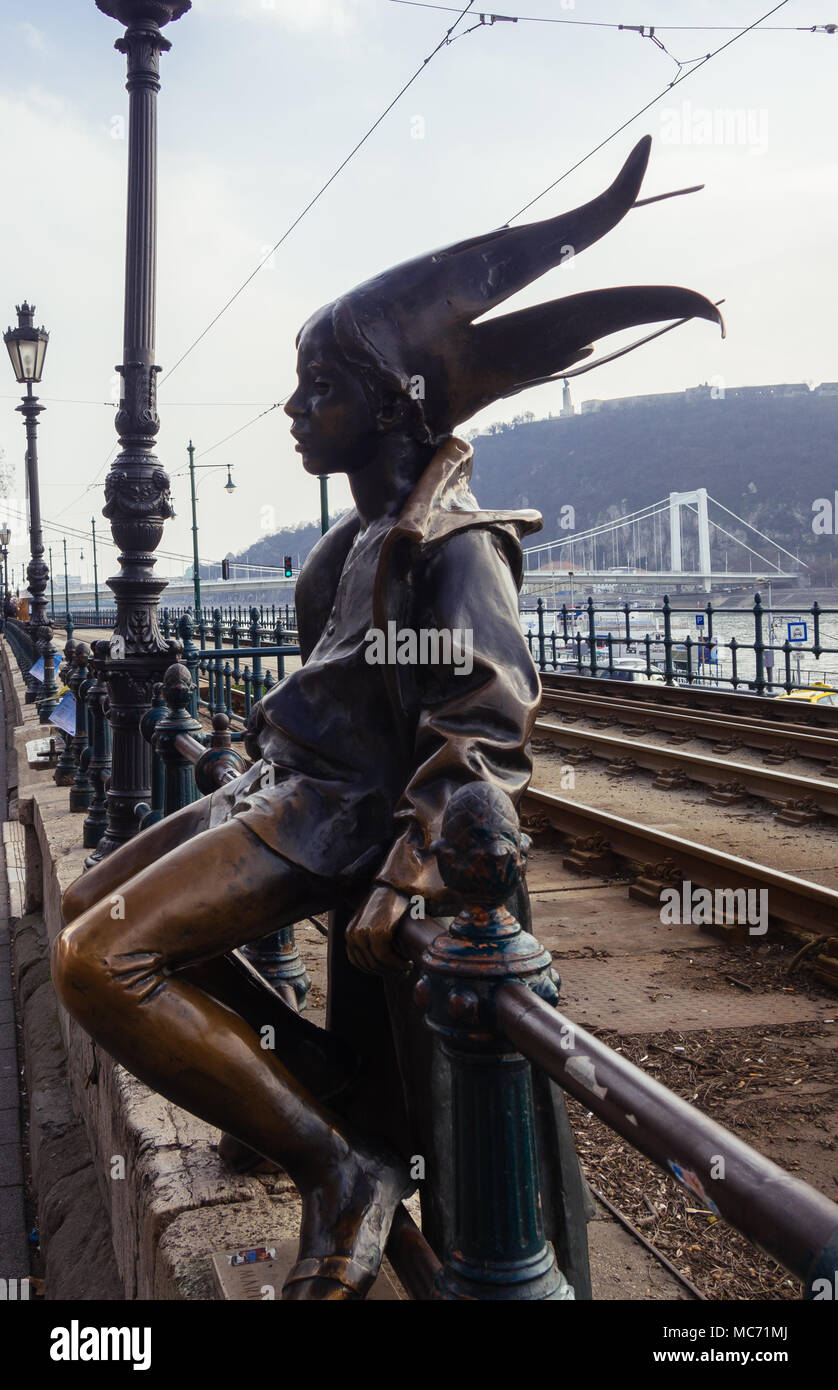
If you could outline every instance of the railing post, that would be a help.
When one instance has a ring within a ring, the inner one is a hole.
[[[450,1067],[453,1228],[446,1232],[444,1259],[435,1294],[443,1300],[563,1300],[575,1297],[544,1234],[530,1065],[496,1029],[495,996],[502,983],[523,982],[554,1004],[558,998],[548,955],[503,907],[523,875],[524,857],[517,817],[508,796],[484,784],[463,787],[452,796],[442,821],[442,839],[434,844],[443,881],[466,905],[448,931],[442,932],[423,955],[414,997],[439,1039]]]
[[[223,670],[223,660],[220,656],[216,656],[211,663],[212,679],[212,685],[209,694],[210,715],[224,711]],[[213,612],[213,645],[217,651],[221,651],[223,647],[223,627],[220,609],[215,608]]]
[[[545,672],[546,666],[545,633],[544,622],[544,606],[543,599],[539,596],[537,600],[538,647],[538,665],[541,672]]]
[[[675,684],[675,672],[672,657],[671,612],[669,597],[665,593],[662,607],[664,623],[665,674],[665,684],[670,685]]]
[[[194,626],[191,615],[187,611],[179,618],[177,629],[182,646],[181,662],[189,669],[192,686],[189,711],[193,718],[197,718],[198,710],[199,686],[199,663],[198,650],[193,642]]]
[[[231,643],[233,650],[233,671],[235,682],[239,682],[241,670],[238,654],[240,629],[237,619],[234,617],[231,623],[230,628]]]
[[[76,702],[76,731],[73,741],[76,770],[69,796],[69,808],[71,812],[77,813],[88,810],[93,796],[93,787],[88,772],[90,754],[88,720],[86,697],[87,684],[90,678],[88,663],[91,648],[82,641],[76,647],[74,660],[75,664],[70,683]]]
[[[200,740],[202,731],[200,723],[188,711],[192,689],[190,672],[186,666],[177,661],[166,670],[163,682],[163,698],[167,707],[163,717],[156,723],[153,748],[163,761],[164,775],[163,814],[167,816],[200,798],[200,793],[195,781],[192,763],[176,749],[176,737],[184,733]]]
[[[822,651],[820,640],[820,621],[821,609],[818,601],[816,599],[812,605],[813,633],[812,654],[817,660],[820,656]]]
[[[281,648],[285,645],[286,635],[280,622],[275,625],[274,636],[275,645]],[[277,680],[282,681],[285,677],[285,658],[283,652],[277,653]]]
[[[157,683],[154,688],[152,698],[152,705],[142,718],[140,724],[141,734],[152,747],[151,772],[151,803],[138,803],[135,809],[138,819],[140,830],[146,830],[164,818],[165,782],[164,763],[155,745],[155,735],[160,721],[167,716],[168,711],[163,695],[163,683]]]
[[[757,694],[762,695],[766,685],[765,676],[764,653],[765,649],[763,629],[763,610],[760,594],[756,592],[753,610],[754,620],[755,686]]]
[[[252,666],[253,698],[254,703],[258,703],[264,694],[261,657],[258,653],[261,643],[261,629],[259,611],[255,606],[250,609],[250,637],[251,647],[255,649],[252,659]]]
[[[108,689],[105,677],[105,664],[109,655],[109,644],[107,640],[99,639],[92,644],[90,667],[92,678],[88,683],[86,698],[92,732],[91,747],[88,769],[93,791],[88,812],[83,825],[83,847],[95,849],[107,828],[107,808],[106,785],[110,770],[110,727],[105,711]]]
[[[596,635],[596,615],[592,596],[589,596],[587,602],[587,610],[589,633],[589,644],[590,674],[593,678],[597,675]]]
[[[75,751],[73,745],[73,736],[64,731],[64,747],[55,769],[53,780],[60,786],[71,786],[75,773]],[[64,661],[59,669],[59,675],[69,690],[74,663],[76,644],[72,636],[73,624],[68,614],[67,625],[68,638],[64,646]]]

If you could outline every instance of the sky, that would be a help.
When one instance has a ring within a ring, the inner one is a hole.
[[[165,30],[173,49],[161,58],[157,362],[160,366],[158,458],[171,476],[176,512],[160,548],[184,560],[159,560],[161,573],[182,573],[192,549],[186,447],[192,437],[198,465],[223,465],[199,473],[200,558],[214,562],[272,530],[319,515],[318,480],[304,474],[279,403],[294,389],[295,333],[315,308],[398,261],[503,224],[547,186],[562,178],[523,218],[547,217],[579,205],[608,186],[637,138],[649,132],[654,144],[642,196],[703,183],[703,192],[634,211],[608,237],[506,303],[499,312],[582,290],[622,284],[681,284],[724,302],[728,338],[699,321],[573,382],[574,401],[677,390],[705,381],[729,385],[838,379],[834,332],[838,193],[834,98],[838,35],[794,31],[838,19],[823,0],[789,0],[772,18],[698,69],[694,63],[771,8],[769,0],[507,0],[505,12],[530,18],[481,24],[476,5],[345,169],[198,345],[176,364],[440,41],[457,13],[387,0],[194,0],[191,12]],[[127,118],[124,60],[112,47],[122,28],[87,0],[0,0],[0,177],[5,193],[0,221],[0,320],[15,324],[15,305],[27,297],[49,332],[39,442],[42,511],[45,521],[86,531],[97,520],[100,580],[117,567],[101,512],[103,479],[114,450],[115,365],[121,361]],[[0,449],[7,466],[13,565],[28,554],[22,522],[24,432],[9,362],[0,381]],[[538,418],[561,408],[561,386],[548,385],[492,406],[463,427],[469,431],[531,410]],[[70,571],[90,573],[90,545],[69,537]],[[567,172],[660,92],[663,98],[566,177]],[[351,501],[345,478],[329,481],[333,510]],[[61,531],[46,529],[60,572]],[[605,353],[637,334],[603,340]],[[647,26],[647,34],[599,26]],[[223,490],[229,464],[237,491]]]

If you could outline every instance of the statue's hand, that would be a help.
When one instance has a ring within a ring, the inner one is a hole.
[[[346,944],[349,961],[359,969],[369,973],[405,973],[410,967],[410,962],[395,949],[394,939],[396,930],[409,905],[409,899],[386,884],[376,884],[362,906],[351,920],[346,933]]]

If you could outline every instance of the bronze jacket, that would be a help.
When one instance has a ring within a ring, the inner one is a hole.
[[[470,446],[452,436],[435,454],[385,539],[377,564],[373,594],[374,625],[386,634],[389,621],[401,628],[459,629],[473,633],[473,665],[470,675],[398,665],[384,666],[384,675],[412,772],[395,813],[395,840],[374,878],[408,895],[422,894],[432,906],[445,900],[431,847],[450,795],[462,784],[479,779],[502,787],[517,805],[533,770],[528,744],[540,696],[540,682],[520,626],[517,598],[522,576],[521,537],[541,528],[541,516],[535,511],[505,512],[479,509],[469,487],[473,454]],[[299,576],[296,598],[302,660],[306,661],[328,621],[344,562],[359,528],[357,512],[343,517],[313,548]]]

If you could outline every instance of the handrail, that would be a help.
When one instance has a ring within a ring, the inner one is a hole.
[[[494,994],[494,1021],[509,1043],[665,1172],[696,1192],[705,1204],[802,1280],[808,1293],[816,1277],[832,1279],[838,1264],[838,1205],[807,1184],[788,1173],[563,1015],[522,983],[501,983]],[[445,929],[439,922],[403,920],[398,934],[401,947],[417,965]]]

